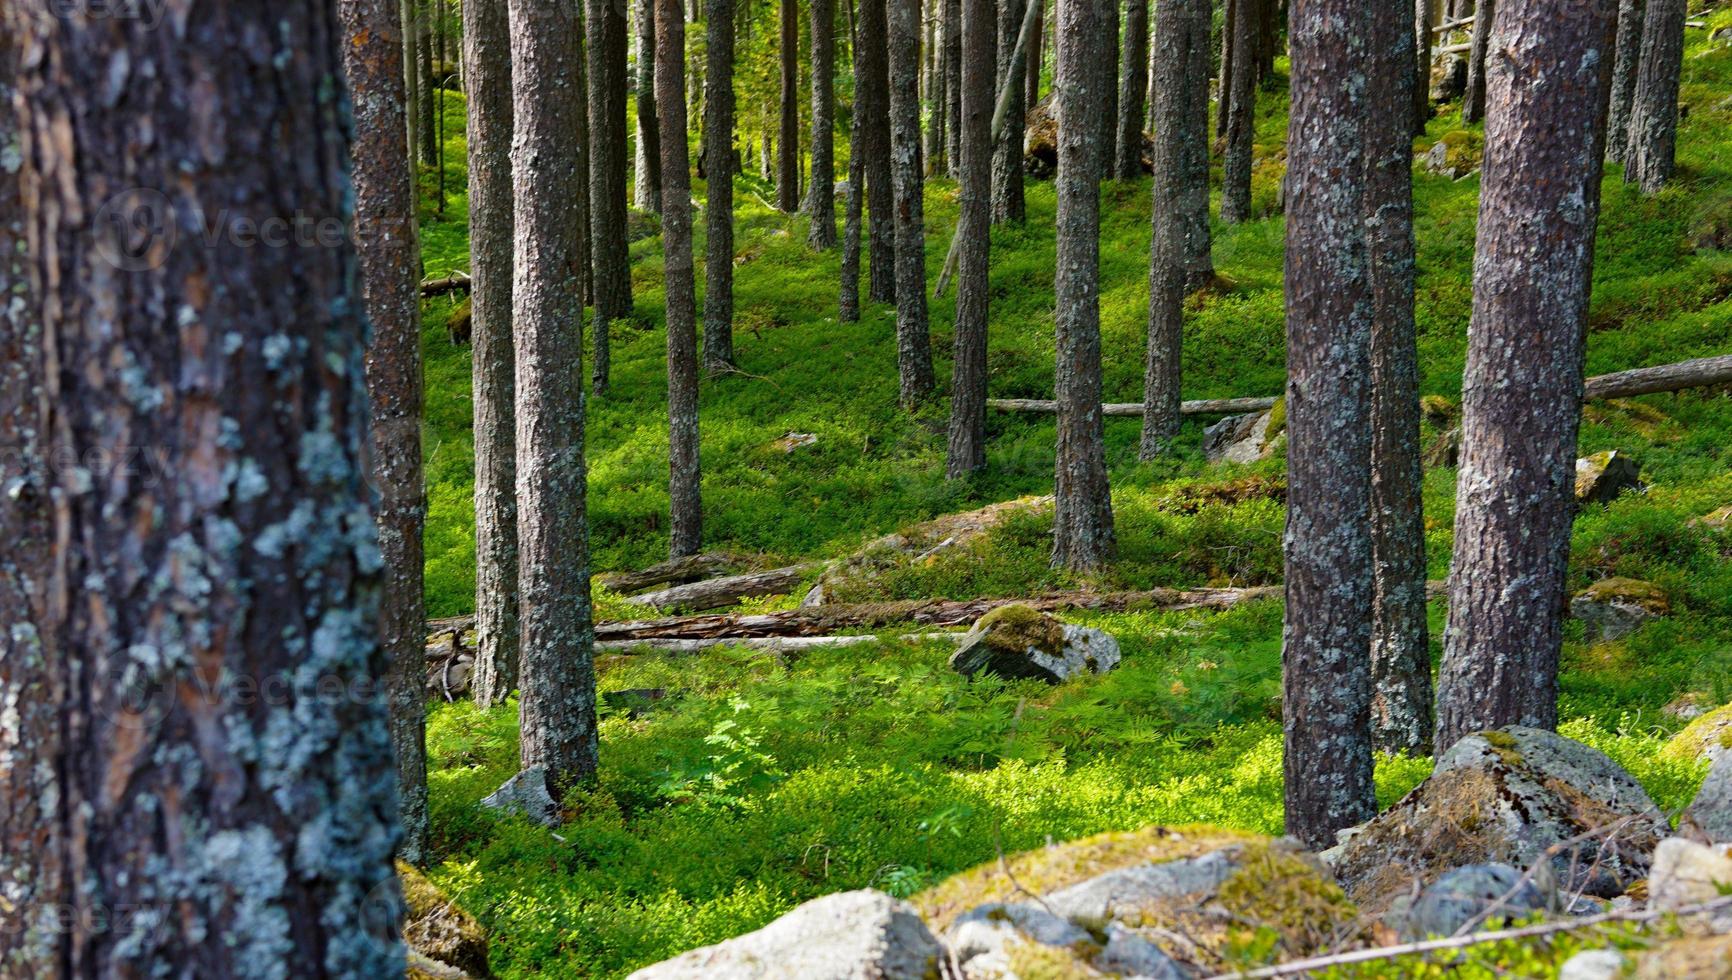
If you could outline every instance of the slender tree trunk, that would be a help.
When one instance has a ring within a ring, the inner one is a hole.
[[[420,339],[420,262],[405,121],[406,82],[393,32],[399,14],[397,0],[348,0],[338,6],[344,76],[351,93],[354,139],[351,149],[355,220],[361,299],[371,329],[366,361],[367,391],[371,409],[371,481],[378,493],[377,518],[383,574],[379,634],[388,665],[386,687],[397,768],[402,838],[398,852],[413,865],[426,858],[427,832],[423,567],[424,498],[421,447],[422,383]]]
[[[960,204],[957,235],[959,242],[951,417],[948,438],[947,477],[957,479],[985,467],[985,413],[990,274],[991,173],[992,154],[991,126],[995,100],[993,91],[996,38],[996,16],[993,0],[964,0],[961,15],[961,110],[958,149],[960,156]]]
[[[661,158],[658,114],[659,104],[654,83],[655,59],[655,24],[657,17],[656,0],[636,0],[636,78],[634,84],[637,103],[637,136],[634,165],[634,204],[641,211],[659,213],[661,206]]]
[[[735,104],[733,85],[735,54],[735,0],[707,0],[706,19],[706,89],[703,123],[703,142],[707,188],[705,204],[706,258],[703,358],[707,370],[713,373],[727,370],[735,364],[733,337],[733,297],[734,221],[733,183],[736,160],[733,148]],[[827,0],[814,0],[814,6]]]
[[[1045,32],[1044,14],[1045,8],[1045,0],[1024,0],[1030,2],[1041,4],[1036,13],[1037,22],[1027,52],[1027,63],[1025,69],[1025,83],[1024,106],[1025,112],[1039,103],[1040,97],[1041,74],[1044,63],[1044,55],[1042,42]]]
[[[29,253],[5,258],[29,268],[41,315],[40,429],[45,458],[87,461],[42,473],[41,499],[54,502],[55,539],[48,576],[31,586],[46,602],[42,631],[58,716],[51,791],[34,802],[55,829],[56,854],[29,856],[69,879],[47,914],[58,916],[44,977],[401,976],[407,967],[390,904],[399,822],[378,628],[380,555],[367,498],[366,327],[351,240],[350,123],[335,2],[284,5],[233,0],[180,9],[174,45],[146,18],[104,18],[9,4],[4,30],[19,49],[20,155]],[[265,223],[286,228],[283,248],[244,245]],[[221,225],[210,238],[185,232],[200,219]],[[8,650],[28,632],[9,620]]]
[[[927,0],[928,16],[927,50],[924,55],[927,66],[926,100],[929,114],[925,135],[924,170],[926,175],[934,175],[944,166],[947,137],[945,125],[947,99],[943,37],[941,28],[946,0]]]
[[[1423,135],[1432,114],[1430,99],[1430,84],[1433,34],[1431,29],[1438,23],[1442,10],[1439,0],[1414,0],[1414,26],[1416,55],[1413,78],[1410,83],[1412,103],[1411,136]]]
[[[400,35],[406,85],[406,114],[405,125],[409,156],[412,161],[422,161],[427,150],[422,146],[423,138],[420,108],[420,63],[417,43],[418,33],[417,24],[419,0],[400,0]]]
[[[1373,745],[1378,751],[1423,754],[1432,742],[1432,688],[1427,625],[1418,365],[1414,309],[1415,246],[1413,228],[1411,97],[1415,40],[1410,19],[1401,7],[1373,6],[1364,140],[1367,156],[1365,210],[1372,302],[1371,343],[1371,519],[1375,598],[1373,617],[1371,733]],[[1481,10],[1489,13],[1491,0],[1481,0]]]
[[[511,65],[506,0],[468,0],[462,4],[470,217],[471,321],[476,562],[476,656],[472,686],[474,700],[482,707],[498,706],[517,687],[520,650],[518,533],[516,488],[515,345],[512,322],[513,286],[514,196],[510,155],[513,125]]]
[[[1118,100],[1116,155],[1113,169],[1115,178],[1122,180],[1136,179],[1142,173],[1145,96],[1148,90],[1149,0],[1126,0],[1126,19],[1124,27]]]
[[[610,320],[630,315],[632,308],[626,201],[626,105],[627,27],[623,0],[587,0],[590,59],[588,67],[589,125],[592,142],[590,156],[590,197],[592,240],[593,291],[595,303],[594,350],[591,380],[593,394],[600,395],[606,392],[610,377]]]
[[[1229,108],[1231,101],[1230,94],[1232,87],[1232,65],[1234,54],[1234,39],[1240,0],[1222,0],[1223,24],[1217,79],[1216,138],[1224,138],[1227,132]]]
[[[1565,581],[1573,507],[1573,469],[1582,396],[1585,326],[1602,169],[1604,122],[1612,60],[1590,54],[1609,50],[1614,0],[1531,0],[1500,15],[1499,55],[1489,63],[1487,131],[1476,249],[1473,310],[1463,391],[1463,418],[1448,626],[1439,683],[1437,747],[1444,750],[1465,734],[1512,723],[1553,729],[1557,722],[1557,677],[1566,594]]]
[[[573,89],[585,100],[582,109],[573,117],[573,137],[579,174],[574,200],[573,218],[579,230],[575,254],[579,308],[587,305],[593,298],[592,213],[590,202],[589,179],[590,148],[592,144],[587,99],[589,49],[584,9],[580,1],[575,18],[578,52],[573,73]],[[581,371],[577,377],[581,385]]]
[[[842,322],[857,322],[860,317],[859,285],[862,242],[862,206],[864,197],[865,159],[864,115],[857,102],[851,123],[848,183],[845,199],[845,212],[842,256],[840,263],[840,285],[838,319]]]
[[[962,32],[963,0],[933,0],[944,4],[943,40],[943,72],[945,80],[945,97],[944,104],[946,144],[944,157],[948,176],[953,179],[960,179],[960,141],[962,137],[961,109],[962,93]]]
[[[1233,0],[1231,55],[1229,86],[1225,89],[1227,104],[1224,156],[1220,213],[1225,223],[1240,223],[1250,219],[1250,193],[1253,153],[1256,64],[1254,58],[1256,35],[1255,0]]]
[[[1053,565],[1077,571],[1096,570],[1114,556],[1116,544],[1104,447],[1099,306],[1099,187],[1107,144],[1094,136],[1106,131],[1108,116],[1100,91],[1113,85],[1116,74],[1100,56],[1103,40],[1111,36],[1107,22],[1116,19],[1114,0],[1060,0],[1057,9],[1058,166],[1057,170],[1056,349],[1057,449]]]
[[[1026,3],[1043,0],[1004,0],[998,23],[996,88],[1006,94],[1003,129],[995,143],[992,171],[992,220],[994,224],[1025,222],[1026,216],[1023,159],[1026,140],[1026,109],[1024,85],[1026,59],[1018,55],[1016,45],[1027,11]]]
[[[1289,152],[1286,270],[1289,452],[1283,657],[1284,774],[1287,832],[1315,850],[1334,843],[1335,831],[1366,821],[1377,813],[1369,722],[1372,687],[1369,657],[1373,632],[1370,350],[1373,300],[1365,235],[1365,140],[1371,108],[1364,69],[1371,61],[1371,7],[1356,0],[1296,0],[1292,10],[1292,117]]]
[[[1656,193],[1674,173],[1684,28],[1687,6],[1685,0],[1650,0],[1645,16],[1637,81],[1629,118],[1624,179],[1646,194]]]
[[[416,30],[416,45],[419,67],[416,80],[410,80],[419,88],[419,105],[420,147],[424,164],[430,167],[438,166],[441,154],[437,131],[435,90],[436,86],[431,21],[431,4],[424,0],[410,0],[417,5]]]
[[[1462,118],[1465,123],[1477,122],[1483,119],[1485,107],[1485,74],[1487,54],[1495,18],[1495,0],[1477,0],[1474,25],[1471,32],[1467,82],[1462,101]]]
[[[778,209],[786,213],[797,212],[800,202],[799,187],[800,177],[799,100],[798,68],[799,54],[799,19],[798,0],[780,0],[780,71],[779,158],[776,184]]]
[[[925,278],[925,251],[918,87],[920,0],[889,0],[888,15],[892,178],[894,183],[896,240],[895,244],[899,397],[902,406],[912,408],[932,397],[935,385],[930,343]]]
[[[1210,57],[1211,10],[1208,0],[1168,0],[1158,14],[1155,39],[1157,72],[1152,117],[1155,134],[1153,230],[1149,286],[1150,301],[1145,371],[1143,428],[1139,456],[1147,461],[1161,454],[1180,430],[1180,414],[1183,301],[1188,289],[1211,276],[1209,212],[1209,163],[1208,64]]]
[[[812,125],[811,175],[807,209],[810,216],[808,243],[814,250],[826,250],[836,246],[834,140],[835,121],[834,72],[834,0],[811,0],[810,11],[812,82],[811,103]]]
[[[655,87],[661,110],[662,189],[663,193],[662,224],[666,285],[670,484],[670,550],[672,558],[698,554],[702,540],[701,478],[698,403],[698,368],[690,181],[684,100],[685,33],[681,0],[657,0]]]
[[[1112,175],[1112,167],[1116,154],[1116,139],[1119,113],[1118,98],[1119,89],[1121,32],[1119,3],[1115,0],[1103,22],[1098,57],[1106,58],[1105,75],[1099,88],[1104,99],[1104,109],[1100,121],[1101,126],[1099,136],[1101,143],[1100,156],[1101,176],[1104,180]]]
[[[869,298],[877,302],[894,303],[896,299],[895,282],[895,248],[894,195],[891,177],[886,0],[863,0],[860,6],[859,40],[856,50],[856,112],[864,114],[863,141],[867,200],[869,257]]]
[[[0,486],[7,487],[7,504],[0,512],[0,604],[0,689],[6,693],[7,722],[0,726],[0,868],[0,894],[9,905],[6,928],[0,928],[0,960],[23,977],[54,977],[62,924],[49,913],[68,902],[65,851],[56,799],[57,763],[62,757],[59,714],[66,698],[56,665],[45,584],[52,574],[52,524],[42,419],[45,411],[40,309],[30,278],[25,208],[17,157],[0,164],[0,291],[10,298],[0,305],[0,447]],[[15,40],[11,26],[0,18],[0,147],[19,148],[20,133],[14,107]],[[400,62],[401,54],[391,42],[391,56]]]
[[[1626,160],[1629,141],[1629,127],[1634,105],[1644,32],[1644,23],[1647,0],[1621,0],[1618,13],[1615,63],[1610,89],[1606,145],[1609,158],[1620,165]]]
[[[593,631],[589,590],[583,400],[577,380],[582,377],[582,295],[576,271],[581,227],[572,210],[583,175],[573,137],[582,103],[566,96],[575,90],[580,35],[577,6],[540,0],[509,0],[515,133],[511,160],[516,181],[514,315],[517,351],[517,432],[523,652],[520,707],[522,767],[543,766],[555,800],[594,780],[597,763]]]

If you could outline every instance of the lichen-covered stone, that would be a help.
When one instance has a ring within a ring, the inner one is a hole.
[[[1680,818],[1679,833],[1703,843],[1716,844],[1732,844],[1732,754],[1722,756],[1714,765],[1695,799]]]
[[[1662,751],[1663,757],[1679,760],[1702,759],[1714,765],[1732,753],[1732,704],[1727,704],[1698,717],[1682,731],[1671,739]]]
[[[1706,845],[1681,837],[1670,837],[1660,842],[1653,856],[1652,872],[1648,880],[1648,904],[1652,910],[1673,911],[1708,902],[1732,893],[1732,847]],[[1723,909],[1709,916],[1681,917],[1680,922],[1688,931],[1732,932],[1732,909]]]
[[[1614,980],[1626,976],[1632,964],[1629,958],[1619,950],[1611,949],[1581,951],[1564,963],[1559,972],[1558,980]]]
[[[1599,581],[1577,593],[1572,599],[1570,607],[1571,615],[1585,623],[1591,634],[1603,641],[1612,641],[1625,637],[1649,621],[1669,615],[1671,611],[1670,603],[1664,591],[1652,583],[1631,578],[1615,577]]]
[[[1638,954],[1636,968],[1631,980],[1724,980],[1732,975],[1732,934],[1669,941],[1654,949]]]
[[[405,913],[403,935],[411,954],[411,978],[417,972],[436,978],[450,975],[435,968],[440,965],[456,970],[469,977],[484,978],[489,976],[487,936],[478,923],[412,866],[398,861],[397,870],[402,886]],[[416,968],[417,956],[432,960],[433,964]]]
[[[1402,918],[1402,931],[1410,940],[1430,936],[1451,936],[1470,922],[1479,921],[1478,929],[1487,928],[1491,917],[1507,922],[1549,910],[1557,897],[1532,880],[1523,880],[1523,872],[1507,864],[1490,863],[1470,865],[1448,871],[1427,887]]]
[[[632,973],[630,980],[928,980],[939,975],[942,946],[910,906],[878,891],[867,889],[829,895],[806,903],[759,930],[716,945],[697,949]]]
[[[1561,888],[1610,898],[1646,875],[1654,845],[1671,832],[1668,822],[1637,781],[1604,754],[1552,732],[1515,726],[1465,737],[1440,757],[1433,776],[1343,844],[1333,869],[1351,897],[1370,910],[1382,911],[1417,882],[1423,887],[1451,869],[1477,863],[1499,862],[1526,869],[1551,847],[1589,831],[1620,825],[1617,834],[1582,842],[1553,856],[1553,869]]]
[[[950,660],[950,667],[969,677],[984,671],[1007,679],[1036,679],[1058,684],[1082,673],[1103,673],[1119,665],[1120,651],[1116,639],[1101,630],[1064,624],[1054,617],[1022,605],[1009,605],[992,610],[977,621]]]
[[[1207,461],[1213,463],[1250,463],[1269,455],[1280,432],[1276,425],[1276,411],[1272,409],[1266,412],[1227,417],[1207,427],[1204,437],[1204,450]],[[1278,402],[1276,408],[1283,408],[1282,403]],[[1284,411],[1281,421],[1284,427]]]
[[[560,824],[559,807],[552,797],[547,785],[545,767],[533,766],[514,775],[496,791],[481,801],[481,807],[522,815],[543,826],[554,827]]]
[[[1609,503],[1625,491],[1641,489],[1640,466],[1633,458],[1616,450],[1611,450],[1576,459],[1574,494],[1577,501],[1582,504]]]

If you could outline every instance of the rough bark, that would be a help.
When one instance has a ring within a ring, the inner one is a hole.
[[[641,211],[661,213],[661,161],[658,101],[654,85],[656,0],[636,0],[635,35],[635,82],[637,136],[633,172],[634,205]]]
[[[799,59],[799,19],[798,0],[779,0],[780,44],[780,75],[779,152],[776,184],[778,209],[786,213],[792,213],[799,209],[800,160],[798,63]]]
[[[470,212],[471,318],[476,564],[477,653],[473,688],[478,705],[500,705],[517,685],[519,663],[518,540],[516,493],[515,346],[512,322],[514,211],[510,149],[512,137],[512,85],[506,0],[470,0],[462,5]]]
[[[1099,151],[1101,178],[1111,177],[1111,169],[1116,153],[1115,146],[1117,130],[1121,31],[1119,5],[1115,0],[1102,22],[1102,30],[1098,42],[1097,56],[1105,59],[1104,74],[1099,90],[1105,99],[1098,136],[1101,146]]]
[[[1215,129],[1216,137],[1221,138],[1226,135],[1230,100],[1229,95],[1232,85],[1231,75],[1234,52],[1234,30],[1239,8],[1238,0],[1221,0],[1223,23],[1220,44],[1220,56],[1217,63],[1217,91]]]
[[[610,378],[609,321],[631,314],[632,302],[627,234],[626,180],[627,152],[626,100],[627,24],[622,0],[586,0],[589,43],[588,88],[589,125],[591,137],[590,166],[591,250],[594,300],[592,390],[598,395],[605,392]]]
[[[732,605],[744,598],[784,594],[798,586],[809,576],[823,567],[819,564],[803,564],[794,566],[727,576],[679,585],[625,599],[628,604],[645,606],[657,611],[663,611],[682,608],[700,610]]]
[[[101,462],[50,468],[38,490],[55,505],[52,568],[30,590],[40,598],[58,730],[51,789],[34,803],[56,827],[55,853],[29,856],[68,877],[57,903],[28,911],[55,934],[45,976],[397,976],[406,968],[393,905],[397,804],[377,623],[380,558],[368,498],[365,326],[350,228],[349,122],[336,3],[233,2],[184,8],[176,33],[144,20],[8,5],[4,30],[16,44],[27,255],[6,255],[29,268],[41,314],[40,431],[46,458]],[[211,239],[183,231],[199,220],[220,227]],[[26,632],[8,622],[9,644]],[[268,233],[284,247],[259,247]]]
[[[956,315],[954,333],[954,360],[951,396],[952,408],[948,434],[947,477],[956,480],[985,466],[985,413],[990,275],[990,245],[993,88],[996,38],[996,16],[993,0],[963,0],[961,18],[961,117],[957,144],[960,168]]]
[[[1417,339],[1414,316],[1415,245],[1413,227],[1411,96],[1415,38],[1405,9],[1385,5],[1372,7],[1364,144],[1366,149],[1365,213],[1372,300],[1371,345],[1371,520],[1375,599],[1373,616],[1371,732],[1373,745],[1378,751],[1423,754],[1432,742],[1432,688],[1427,626]],[[1481,0],[1481,11],[1489,14],[1492,0]]]
[[[1149,88],[1149,0],[1126,0],[1126,12],[1120,59],[1120,77],[1118,90],[1115,146],[1116,152],[1113,164],[1113,176],[1121,180],[1135,179],[1141,175],[1145,111],[1144,100]]]
[[[840,284],[838,317],[841,322],[857,322],[860,317],[860,265],[862,246],[862,207],[864,199],[865,168],[864,115],[857,102],[851,124],[848,182],[845,198],[845,209],[842,256],[840,262]]]
[[[725,552],[709,552],[667,560],[640,571],[624,571],[601,574],[595,577],[595,584],[625,596],[661,585],[682,584],[736,574],[750,564],[750,558]]]
[[[420,61],[416,40],[417,0],[399,0],[399,27],[394,35],[400,42],[404,76],[406,80],[406,110],[405,125],[409,158],[419,164],[424,157],[420,111],[421,95],[419,86],[416,82],[420,71]]]
[[[1180,400],[1183,303],[1187,290],[1212,276],[1209,221],[1208,73],[1211,13],[1208,0],[1169,0],[1158,14],[1155,37],[1156,69],[1152,122],[1155,133],[1152,236],[1143,420],[1139,457],[1147,461],[1162,453],[1178,433],[1183,406]]]
[[[509,0],[515,134],[511,153],[515,181],[514,319],[517,354],[517,493],[519,510],[522,659],[520,684],[521,766],[544,766],[555,799],[595,778],[597,759],[593,641],[588,566],[582,377],[582,298],[575,265],[582,229],[572,212],[578,185],[584,178],[572,138],[582,103],[568,95],[575,90],[579,13],[575,5],[549,0]]]
[[[944,0],[928,0],[926,6],[928,10],[927,42],[929,50],[925,52],[926,80],[923,96],[930,108],[924,139],[924,170],[927,175],[935,174],[944,164],[946,147],[946,102],[943,37],[942,28]]]
[[[1417,136],[1422,135],[1431,116],[1430,93],[1433,28],[1441,16],[1442,10],[1439,0],[1414,0],[1414,25],[1416,58],[1414,66],[1414,77],[1409,84],[1412,101],[1411,135]]]
[[[437,83],[433,58],[432,6],[424,0],[412,0],[417,6],[415,34],[418,68],[416,79],[406,80],[417,87],[419,94],[419,119],[420,135],[419,142],[423,163],[431,167],[440,165],[441,148],[438,136],[435,91]]]
[[[1101,345],[1099,307],[1099,190],[1105,145],[1097,136],[1104,131],[1106,106],[1101,93],[1117,81],[1098,53],[1108,20],[1117,20],[1114,0],[1063,0],[1058,7],[1056,89],[1058,93],[1057,244],[1055,284],[1057,439],[1053,565],[1079,571],[1097,569],[1115,554],[1116,544],[1105,455],[1103,417],[1101,413]]]
[[[706,369],[712,372],[728,371],[735,363],[733,339],[734,180],[736,161],[733,145],[735,102],[733,83],[735,55],[735,0],[706,0],[706,89],[703,117],[703,148],[707,186],[705,204],[706,240],[706,268],[703,313],[703,356]],[[814,0],[815,6],[828,0]]]
[[[1650,0],[1644,18],[1639,65],[1628,125],[1624,178],[1647,194],[1655,193],[1670,179],[1674,171],[1683,47],[1684,24],[1687,8],[1686,0]]]
[[[1617,22],[1616,56],[1610,89],[1606,144],[1609,159],[1622,164],[1627,157],[1629,124],[1634,104],[1644,31],[1646,0],[1620,0]]]
[[[655,85],[661,112],[662,188],[662,228],[666,306],[670,484],[670,555],[676,557],[697,554],[702,546],[698,400],[698,364],[690,182],[684,92],[685,35],[682,0],[658,0],[656,36]]]
[[[1468,69],[1466,87],[1462,100],[1462,118],[1465,123],[1474,123],[1483,119],[1485,108],[1485,75],[1487,55],[1495,16],[1495,0],[1477,0],[1468,56]]]
[[[807,203],[809,222],[808,245],[815,250],[827,250],[836,246],[834,138],[835,119],[834,70],[835,41],[834,10],[836,0],[811,0],[810,9],[811,57],[811,113],[812,119],[811,172]]]
[[[1225,144],[1220,211],[1221,219],[1229,224],[1250,220],[1250,193],[1253,153],[1256,65],[1254,55],[1258,21],[1254,15],[1256,0],[1233,0],[1233,8],[1230,63],[1227,77],[1224,138]]]
[[[888,0],[888,30],[892,179],[894,184],[896,287],[897,308],[896,323],[900,404],[911,408],[931,398],[935,385],[931,352],[925,279],[925,248],[923,202],[924,183],[920,158],[920,104],[918,96],[919,22],[920,0]]]
[[[1499,53],[1488,65],[1488,113],[1468,351],[1463,388],[1463,419],[1449,616],[1438,696],[1437,746],[1444,750],[1464,734],[1509,724],[1555,728],[1558,662],[1561,645],[1587,310],[1602,163],[1613,0],[1537,0],[1506,9],[1500,18]]]
[[[997,52],[997,89],[1006,97],[1003,132],[995,137],[992,171],[992,220],[993,224],[1025,222],[1026,214],[1023,161],[1026,138],[1026,108],[1024,84],[1027,60],[1016,48],[1029,3],[1044,0],[1003,0],[998,23]]]
[[[855,111],[863,116],[862,140],[854,148],[863,154],[869,260],[869,298],[875,302],[892,303],[896,302],[894,194],[892,181],[888,86],[887,15],[886,0],[862,0],[859,7],[859,35],[855,50],[856,98]]]
[[[1042,43],[1045,33],[1045,0],[1025,0],[1037,4],[1034,16],[1036,21],[1026,54],[1024,99],[1023,103],[1025,114],[1028,107],[1037,105],[1040,100],[1041,75],[1044,64],[1044,53]]]
[[[962,135],[961,108],[963,79],[962,30],[963,0],[933,0],[943,4],[943,74],[945,80],[943,110],[945,118],[945,146],[944,161],[947,175],[952,179],[960,179],[960,140]]]
[[[425,744],[423,546],[425,515],[421,445],[422,386],[419,287],[420,261],[406,132],[406,88],[399,48],[393,35],[399,17],[397,0],[346,0],[338,5],[343,71],[351,96],[354,137],[351,152],[360,294],[371,332],[366,361],[367,392],[371,408],[371,482],[377,494],[376,513],[383,572],[379,635],[389,669],[385,679],[398,777],[400,818],[403,831],[399,854],[411,864],[421,864],[426,855],[428,825]]]
[[[1365,230],[1365,135],[1370,106],[1364,69],[1370,60],[1370,7],[1355,0],[1296,0],[1292,8],[1292,118],[1289,151],[1286,274],[1288,377],[1288,514],[1285,540],[1286,598],[1283,643],[1284,776],[1287,832],[1314,849],[1334,844],[1335,832],[1376,815],[1369,719],[1372,686],[1369,659],[1373,622],[1370,356],[1372,295]]]

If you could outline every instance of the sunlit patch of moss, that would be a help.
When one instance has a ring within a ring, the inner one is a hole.
[[[1310,956],[1332,942],[1343,940],[1342,925],[1354,921],[1358,907],[1311,857],[1288,848],[1261,842],[1246,846],[1239,854],[1240,868],[1221,885],[1215,899],[1235,924],[1228,929],[1228,949],[1255,949],[1258,934],[1267,929],[1275,932],[1280,959]]]
[[[1727,704],[1698,717],[1668,743],[1661,753],[1667,758],[1679,760],[1693,760],[1705,757],[1710,747],[1717,744],[1721,749],[1732,749],[1732,704]]]
[[[1062,648],[1064,640],[1062,623],[1054,617],[1022,604],[1012,604],[993,609],[977,621],[975,629],[985,631],[987,643],[993,647],[1007,652],[1018,653],[1033,648],[1049,654],[1055,654]]]

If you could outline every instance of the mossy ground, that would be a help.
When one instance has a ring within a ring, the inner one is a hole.
[[[749,651],[600,657],[601,688],[664,687],[675,693],[640,717],[604,716],[601,783],[558,834],[482,815],[473,804],[516,769],[516,708],[436,707],[429,722],[435,847],[431,876],[491,930],[494,968],[503,976],[605,977],[751,929],[817,894],[870,885],[908,896],[996,856],[1103,831],[1199,822],[1261,833],[1280,832],[1279,604],[1260,603],[1221,614],[1134,613],[1075,617],[1118,635],[1126,657],[1118,671],[1066,684],[964,682],[944,667],[949,648],[896,642],[789,658]],[[1051,417],[991,415],[988,470],[968,482],[945,481],[942,404],[911,415],[897,409],[892,310],[871,304],[858,324],[835,320],[837,255],[808,252],[803,221],[770,211],[763,183],[747,175],[738,188],[737,342],[742,372],[703,383],[705,545],[793,560],[846,555],[870,539],[922,520],[1052,488],[1054,429]],[[1573,624],[1561,690],[1566,733],[1600,747],[1633,772],[1668,811],[1685,805],[1702,775],[1698,764],[1659,755],[1674,722],[1657,709],[1688,690],[1724,704],[1732,693],[1732,534],[1696,520],[1732,501],[1732,398],[1702,391],[1594,405],[1584,416],[1581,451],[1624,450],[1640,459],[1649,492],[1583,510],[1574,528],[1571,589],[1614,575],[1652,581],[1670,597],[1674,612],[1609,649],[1586,644]],[[878,586],[884,598],[1029,594],[1054,588],[1240,585],[1279,582],[1283,503],[1272,493],[1170,506],[1187,489],[1251,477],[1279,482],[1283,458],[1212,470],[1200,458],[1201,419],[1188,420],[1173,455],[1138,463],[1136,420],[1110,419],[1106,430],[1121,559],[1090,580],[1050,569],[1050,514],[1018,515],[972,546],[896,571]],[[1732,346],[1732,254],[1694,247],[1689,232],[1732,198],[1732,53],[1690,30],[1677,181],[1651,199],[1605,180],[1586,367],[1591,374],[1723,352]],[[596,571],[644,566],[665,557],[667,537],[665,366],[659,241],[632,244],[636,316],[614,323],[614,388],[589,404],[590,519]],[[1187,398],[1280,394],[1283,384],[1282,221],[1273,217],[1213,230],[1223,286],[1194,300],[1183,339]],[[468,351],[445,338],[446,299],[426,305],[429,614],[464,613],[474,592]],[[1053,375],[1053,189],[1031,182],[1027,227],[994,229],[989,391],[1001,397],[1050,397]],[[1421,384],[1434,409],[1459,396],[1469,314],[1477,184],[1416,172]],[[1138,399],[1142,375],[1150,189],[1144,180],[1104,185],[1101,283],[1105,395],[1116,402]],[[467,268],[461,97],[449,97],[449,201],[422,225],[427,275]],[[1254,208],[1267,212],[1279,178],[1287,93],[1279,86],[1261,96]],[[1429,575],[1444,576],[1451,542],[1454,472],[1439,468],[1424,481]],[[1495,948],[1494,967],[1449,976],[1546,975],[1569,945]],[[954,184],[929,184],[927,268],[935,276],[958,208]],[[1378,765],[1379,797],[1386,806],[1426,775],[1429,760],[1394,758]],[[949,375],[955,291],[933,305],[933,340],[941,379]],[[817,434],[818,444],[791,454],[763,450],[791,430]],[[1447,107],[1416,146],[1464,129]],[[1391,976],[1454,970],[1409,962]],[[1427,444],[1449,420],[1433,411]],[[1434,653],[1443,612],[1433,605]]]

